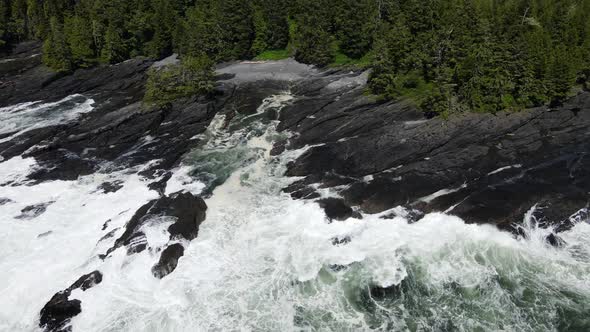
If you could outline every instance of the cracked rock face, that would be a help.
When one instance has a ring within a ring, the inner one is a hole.
[[[306,185],[317,184],[338,189],[348,205],[360,207],[364,213],[378,213],[400,205],[427,211],[447,211],[473,223],[489,223],[510,229],[510,224],[521,221],[525,212],[537,203],[543,206],[545,219],[549,224],[567,223],[568,218],[588,204],[590,187],[590,92],[582,92],[560,107],[552,108],[543,107],[515,113],[483,114],[457,114],[445,120],[440,118],[427,119],[410,104],[403,102],[377,102],[363,95],[364,84],[358,80],[359,73],[336,74],[318,78],[296,88],[300,96],[281,115],[280,129],[294,131],[298,134],[284,145],[288,150],[308,145],[313,146],[288,167],[287,175],[306,177],[286,190],[296,198],[315,198],[314,190]]]

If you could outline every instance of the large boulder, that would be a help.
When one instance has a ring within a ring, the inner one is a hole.
[[[177,268],[179,258],[184,255],[184,248],[181,244],[177,243],[169,246],[162,251],[160,258],[157,264],[152,267],[152,274],[157,278],[161,279],[173,272]]]
[[[197,237],[200,224],[205,220],[207,207],[203,199],[186,192],[184,193],[178,193],[167,196],[151,201],[139,208],[131,219],[127,224],[124,232],[115,242],[103,258],[107,256],[119,247],[126,246],[129,254],[142,252],[149,245],[142,228],[147,223],[156,219],[161,220],[170,220],[162,217],[169,217],[172,221],[168,228],[168,232],[170,235],[170,240],[184,240],[191,241]]]
[[[39,326],[47,332],[62,332],[71,331],[70,320],[74,317],[82,312],[81,301],[76,299],[70,300],[69,298],[71,294],[75,289],[79,289],[85,291],[102,282],[103,274],[97,270],[81,277],[66,289],[55,294],[50,300],[42,309],[40,313],[40,319]]]

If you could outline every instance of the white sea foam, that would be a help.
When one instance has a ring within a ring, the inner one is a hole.
[[[419,201],[429,203],[436,199],[436,198],[454,193],[459,191],[467,187],[467,184],[463,184],[463,185],[457,188],[447,189],[442,189],[430,195],[420,198]]]
[[[0,262],[0,331],[31,331],[37,324],[39,311],[53,294],[68,287],[77,277],[92,271],[93,267],[99,265],[97,255],[106,251],[105,247],[97,247],[96,243],[106,232],[124,225],[138,208],[148,200],[155,198],[156,192],[148,190],[144,181],[136,175],[98,174],[81,178],[77,181],[59,181],[47,182],[31,186],[25,184],[0,187],[0,196],[11,201],[0,206],[0,252],[2,256]],[[50,202],[44,213],[30,220],[16,218],[26,206]],[[113,179],[125,181],[123,188],[115,193],[104,194],[97,192],[97,187],[105,181]],[[23,166],[19,171],[31,166],[30,159],[15,159],[0,164],[0,174],[11,173],[6,168],[12,169],[19,164]],[[110,219],[108,230],[101,231],[103,224]]]
[[[521,164],[518,164],[514,165],[508,166],[500,168],[499,168],[487,174],[488,176],[491,175],[499,173],[504,171],[507,170],[515,168],[521,168],[522,166]]]
[[[29,102],[13,106],[0,108],[0,134],[12,134],[0,140],[0,142],[6,141],[25,132],[33,129],[51,126],[74,120],[82,114],[90,112],[93,108],[94,101],[83,96],[79,95],[71,95],[59,101],[50,103],[34,102]]]

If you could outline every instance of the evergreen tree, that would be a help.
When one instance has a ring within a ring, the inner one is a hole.
[[[14,28],[14,32],[18,39],[26,39],[31,36],[29,22],[29,18],[27,14],[27,0],[13,0],[11,6],[11,18],[12,24]]]
[[[378,37],[375,43],[375,60],[369,81],[369,85],[373,92],[392,98],[398,97],[401,93],[401,88],[398,82],[398,78],[407,72],[405,60],[411,52],[411,34],[401,17],[392,23],[382,22],[377,33]]]
[[[8,44],[11,38],[10,36],[9,25],[10,14],[9,9],[9,4],[7,0],[0,0],[0,51],[2,51]]]
[[[339,33],[340,48],[344,54],[352,58],[360,58],[370,50],[373,42],[373,37],[378,21],[378,9],[376,1],[372,0],[343,0],[338,13],[336,23]]]
[[[258,4],[256,8],[260,11],[260,16],[264,21],[264,25],[266,26],[265,37],[265,42],[267,45],[267,49],[276,50],[285,48],[289,42],[288,3],[289,5],[289,0],[257,0]],[[255,32],[257,38],[259,32]]]
[[[253,14],[253,21],[255,37],[252,44],[251,53],[257,55],[270,48],[267,42],[269,39],[269,35],[270,33],[267,21],[261,8],[255,8]]]
[[[55,70],[65,71],[101,62],[114,63],[136,56],[148,56],[155,59],[177,52],[185,59],[207,56],[215,62],[250,58],[268,50],[289,49],[299,61],[320,66],[371,60],[372,71],[369,80],[370,90],[387,98],[408,98],[427,112],[439,114],[468,109],[489,112],[535,106],[567,98],[576,83],[588,89],[590,77],[590,1],[576,0],[255,0],[0,0],[0,50],[5,52],[18,42],[31,39],[44,40],[44,61]]]
[[[44,5],[43,1],[37,0],[28,0],[26,5],[27,9],[27,18],[29,22],[30,28],[29,34],[33,37],[40,39],[44,39],[50,32],[50,26],[49,17],[46,13],[44,9]],[[64,13],[60,13],[56,16],[60,16]]]
[[[163,68],[152,68],[148,74],[148,77],[144,99],[145,103],[161,106],[168,104],[180,98],[188,97],[198,95],[206,95],[212,91],[214,87],[214,62],[205,55],[202,54],[197,56],[187,56],[182,58],[180,65],[170,65]]]
[[[254,36],[253,13],[252,7],[249,2],[241,0],[220,0],[218,20],[216,23],[221,25],[222,29],[222,34],[223,48],[221,54],[221,58],[225,60],[236,59],[244,59],[253,55],[250,52]]]
[[[551,51],[551,56],[548,67],[548,80],[547,82],[549,90],[549,94],[554,101],[562,101],[567,97],[572,86],[575,80],[576,74],[574,65],[576,59],[572,59],[566,47],[558,46]]]
[[[333,57],[333,52],[332,45],[334,38],[330,33],[331,21],[329,15],[326,13],[327,9],[327,1],[318,1],[304,0],[301,4],[304,9],[299,11],[296,15],[296,21],[295,38],[294,43],[296,48],[295,59],[303,63],[325,66],[331,62]]]
[[[153,58],[161,58],[170,55],[172,52],[172,36],[177,24],[177,19],[178,15],[175,10],[172,3],[167,0],[152,0],[152,7],[154,11],[154,14],[152,18],[153,21],[151,25],[153,28],[153,39],[149,42],[148,51],[148,55]]]
[[[114,23],[111,23],[106,30],[105,36],[104,43],[101,53],[101,58],[103,62],[110,63],[117,63],[127,59],[127,49],[123,39],[121,31],[115,27]]]
[[[43,58],[45,63],[51,68],[60,72],[72,70],[72,61],[71,56],[61,22],[60,23],[56,17],[51,17],[50,22],[50,32],[43,46]]]
[[[191,7],[187,10],[186,17],[180,24],[176,33],[176,38],[177,50],[181,55],[196,56],[204,53],[212,59],[217,61],[223,58],[223,51],[224,45],[223,36],[224,34],[223,29],[218,23],[218,18],[220,14],[219,4],[215,1],[211,0],[204,0],[196,3],[195,7]]]
[[[72,60],[74,65],[80,67],[86,67],[94,63],[96,58],[95,50],[93,40],[91,25],[89,21],[86,17],[79,15],[72,16],[65,17],[64,30],[71,53]]]

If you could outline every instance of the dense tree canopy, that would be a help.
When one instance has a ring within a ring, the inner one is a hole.
[[[7,51],[18,42],[34,39],[44,40],[44,62],[57,71],[68,71],[101,63],[116,63],[138,55],[158,59],[176,52],[183,57],[200,58],[207,57],[215,62],[253,58],[269,51],[286,50],[299,61],[322,66],[334,63],[362,63],[372,68],[369,85],[372,92],[388,98],[409,98],[428,112],[434,114],[465,110],[488,112],[517,109],[564,100],[576,85],[587,85],[590,77],[590,0],[582,0],[50,0],[0,0],[0,51]]]

